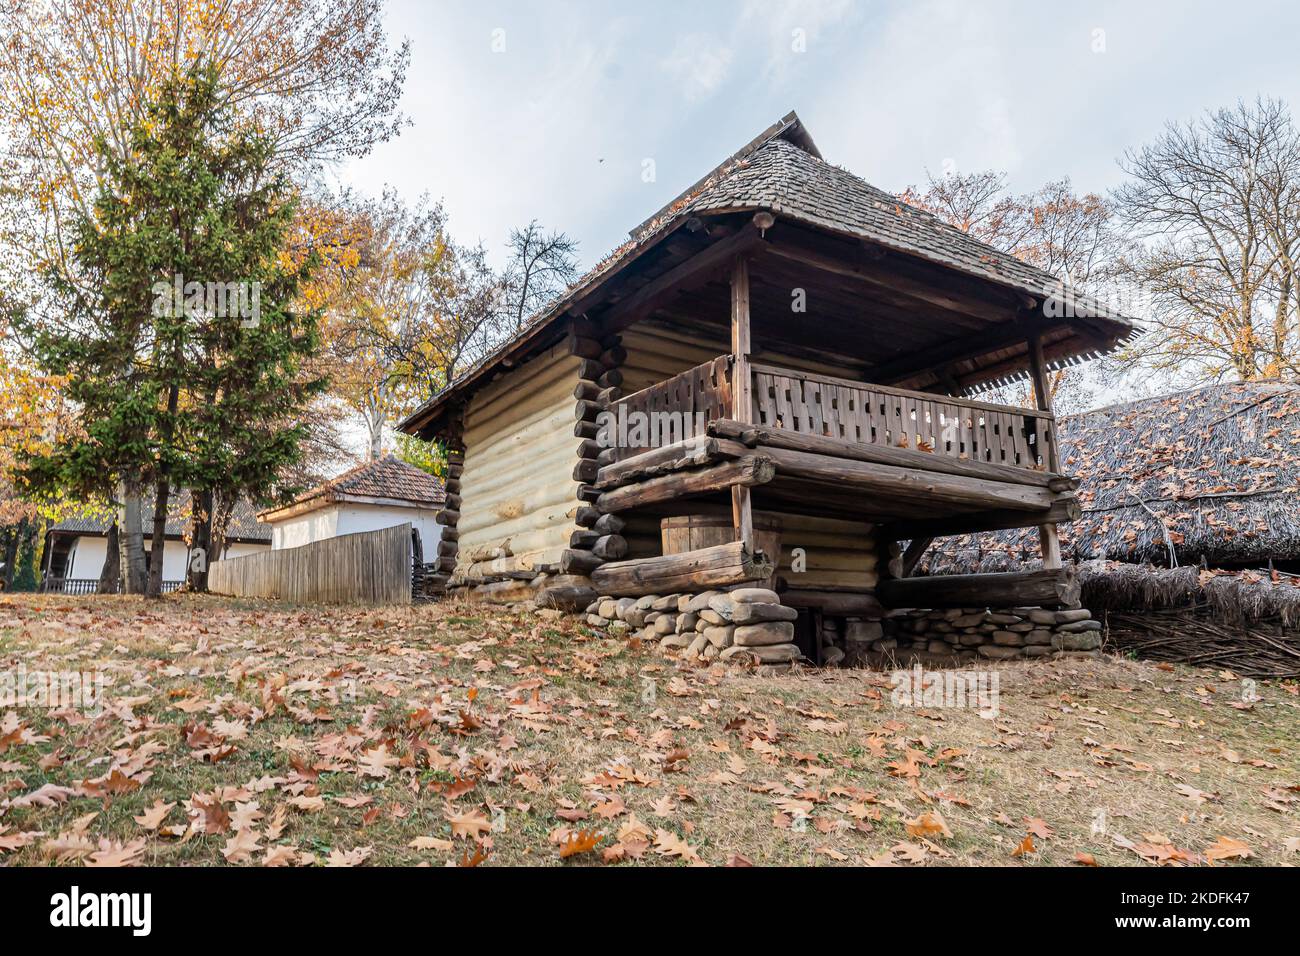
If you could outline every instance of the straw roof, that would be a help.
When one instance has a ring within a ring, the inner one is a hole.
[[[1064,418],[1057,424],[1064,471],[1079,478],[1082,519],[1060,526],[1063,556],[1078,561],[1097,559],[1168,566],[1175,563],[1233,567],[1263,567],[1270,561],[1300,561],[1300,386],[1270,381],[1213,385]],[[1007,570],[1032,564],[1040,555],[1036,528],[939,539],[922,566],[932,573]]]
[[[1154,611],[1198,607],[1215,619],[1235,625],[1244,625],[1275,619],[1290,629],[1300,626],[1300,578],[1278,573],[1243,571],[1212,571],[1193,566],[1174,568],[1156,568],[1116,562],[1091,561],[1077,567],[1084,605],[1094,612]]]

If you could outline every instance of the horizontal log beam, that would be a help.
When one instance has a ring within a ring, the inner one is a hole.
[[[625,538],[619,535],[606,535],[598,540],[591,549],[592,554],[599,559],[606,561],[617,561],[622,559],[626,556],[628,549],[628,544]]]
[[[766,447],[761,452],[775,463],[778,475],[829,483],[842,488],[850,487],[869,494],[980,509],[1005,509],[1044,512],[1056,498],[1056,494],[1045,488],[880,464],[787,449]]]
[[[693,438],[646,451],[620,461],[605,465],[600,470],[595,485],[604,490],[636,480],[659,476],[676,471],[712,464],[724,460],[744,457],[751,452],[741,442],[723,438]]]
[[[872,594],[860,592],[842,592],[806,589],[788,589],[780,592],[781,603],[788,606],[816,609],[833,616],[843,616],[877,618],[883,616],[883,608],[878,598]]]
[[[705,590],[767,579],[773,571],[773,558],[760,553],[751,553],[744,543],[738,541],[713,547],[675,554],[606,564],[591,573],[593,584],[600,594],[623,597]]]
[[[597,509],[604,513],[616,513],[637,507],[669,501],[692,495],[710,493],[738,486],[749,487],[770,482],[777,472],[773,463],[768,457],[749,456],[702,469],[675,473],[624,486],[603,493],[597,501]]]
[[[1058,492],[1073,490],[1079,485],[1076,479],[1030,469],[949,457],[944,455],[881,445],[853,442],[831,437],[746,424],[730,420],[709,422],[708,431],[711,436],[733,439],[749,447],[772,447],[841,457],[878,464],[912,468],[954,475],[964,475],[995,481],[1042,486]]]
[[[544,587],[537,592],[534,601],[539,607],[551,607],[570,612],[582,611],[598,597],[596,589],[589,587],[567,585],[563,586]]]
[[[882,581],[879,590],[880,599],[888,608],[907,608],[1014,607],[1019,606],[1078,607],[1081,586],[1071,569],[1062,568],[1025,572],[918,577]]]
[[[738,232],[714,243],[610,306],[600,317],[603,327],[613,332],[628,327],[670,301],[725,264],[730,264],[736,255],[749,249],[762,241],[760,234],[753,225],[747,225]]]
[[[1046,523],[1057,524],[1076,520],[1081,517],[1082,509],[1077,498],[1070,496],[1059,499],[1045,512],[1029,512],[1021,510],[997,510],[956,515],[943,518],[924,518],[887,522],[881,530],[882,537],[893,540],[909,540],[920,537],[936,538],[989,531],[1034,527]]]

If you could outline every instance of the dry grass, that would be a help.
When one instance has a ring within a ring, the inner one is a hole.
[[[99,671],[110,683],[103,713],[30,707],[0,711],[0,864],[447,864],[482,850],[488,864],[560,864],[564,841],[584,830],[601,841],[567,863],[722,864],[740,858],[759,864],[1060,865],[1087,853],[1100,864],[1205,863],[1224,847],[1232,866],[1300,860],[1300,771],[1294,751],[1299,703],[1294,685],[1262,684],[1248,706],[1233,675],[1118,660],[1002,665],[998,718],[961,710],[894,706],[887,673],[810,671],[773,678],[690,665],[562,619],[454,604],[381,610],[305,608],[177,596],[160,600],[10,596],[0,601],[0,671]],[[157,824],[144,812],[174,803]],[[1033,851],[1012,856],[1032,830]]]

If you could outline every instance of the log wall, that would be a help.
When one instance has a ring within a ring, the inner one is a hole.
[[[452,583],[478,583],[490,578],[537,570],[540,566],[558,564],[575,528],[578,482],[574,480],[573,396],[579,361],[562,344],[547,351],[475,393],[466,411],[462,497],[459,521],[459,559]]]

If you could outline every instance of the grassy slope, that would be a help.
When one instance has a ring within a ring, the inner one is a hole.
[[[570,620],[459,605],[379,610],[304,608],[176,596],[149,605],[134,598],[0,598],[0,669],[103,671],[112,705],[99,717],[34,708],[0,712],[0,863],[303,864],[445,864],[481,847],[489,864],[561,864],[560,846],[574,832],[586,830],[602,842],[569,863],[724,864],[737,855],[757,864],[1068,865],[1082,852],[1103,865],[1165,861],[1201,863],[1221,836],[1245,845],[1227,864],[1291,863],[1300,849],[1300,767],[1295,752],[1300,702],[1294,685],[1260,685],[1260,700],[1247,708],[1231,675],[1121,661],[1014,664],[1000,667],[1001,715],[992,721],[970,711],[895,707],[886,674],[841,671],[769,677],[685,665],[652,649],[594,634]],[[157,824],[145,810],[174,803]],[[1034,851],[1013,856],[1032,830]]]

